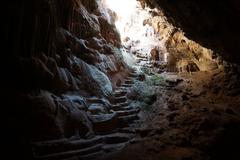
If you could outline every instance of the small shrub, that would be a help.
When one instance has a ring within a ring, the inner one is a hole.
[[[153,84],[153,85],[157,85],[160,86],[158,85],[166,86],[167,84],[166,80],[160,75],[158,74],[156,74],[152,76],[151,77],[150,79]]]

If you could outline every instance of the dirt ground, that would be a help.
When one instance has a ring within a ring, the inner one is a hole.
[[[162,75],[168,84],[155,86],[156,102],[148,106],[148,109],[143,109],[142,114],[145,118],[141,123],[140,127],[136,128],[137,136],[123,150],[101,158],[107,160],[126,160],[130,159],[147,160],[215,160],[224,159],[228,160],[233,159],[240,159],[239,151],[240,151],[240,96],[238,91],[231,91],[237,88],[226,87],[226,84],[231,84],[226,77],[224,72],[217,70],[213,72],[201,72],[181,74],[170,73]]]

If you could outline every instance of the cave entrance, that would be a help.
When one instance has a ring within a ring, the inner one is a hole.
[[[126,62],[130,65],[141,66],[150,66],[162,64],[166,64],[168,61],[168,54],[165,45],[168,34],[167,32],[161,33],[160,28],[162,22],[165,22],[164,17],[160,16],[159,10],[155,9],[151,9],[136,0],[102,0],[102,4],[106,7],[112,16],[114,20],[114,23],[121,36],[122,48],[122,53]]]

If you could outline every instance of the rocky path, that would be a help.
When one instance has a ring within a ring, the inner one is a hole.
[[[168,84],[167,86],[165,85],[156,86],[156,92],[158,99],[153,105],[149,105],[147,110],[142,109],[142,113],[146,112],[148,117],[137,130],[135,141],[119,152],[103,158],[100,160],[129,160],[133,159],[144,160],[200,160],[204,160],[239,159],[239,147],[235,147],[240,143],[239,135],[240,131],[239,104],[239,96],[228,96],[219,91],[220,94],[216,94],[214,89],[213,91],[208,87],[214,87],[208,85],[213,76],[211,75],[214,73],[198,72],[200,73],[188,74],[169,74],[163,75]],[[221,83],[221,79],[216,79],[217,83]]]
[[[144,66],[151,66],[149,62],[148,56],[146,55],[136,54],[135,57],[136,55],[137,65]]]
[[[124,82],[115,90],[113,95],[113,99],[109,107],[107,112],[101,112],[102,101],[97,98],[92,98],[87,100],[90,102],[90,110],[93,123],[93,127],[95,134],[94,138],[84,139],[77,138],[73,139],[64,139],[48,141],[40,142],[33,143],[32,148],[34,155],[33,155],[35,159],[50,160],[60,160],[64,159],[69,160],[88,159],[94,159],[98,158],[107,153],[116,151],[122,149],[135,135],[135,129],[131,126],[135,121],[139,119],[138,113],[140,112],[140,109],[136,107],[129,107],[129,103],[126,95],[128,90],[132,85],[137,76],[136,72],[132,71],[126,78]]]

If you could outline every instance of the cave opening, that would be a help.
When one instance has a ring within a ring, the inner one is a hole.
[[[121,50],[125,60],[129,65],[137,67],[136,64],[137,63],[141,66],[151,66],[151,64],[167,64],[169,52],[168,54],[166,47],[166,42],[172,31],[173,27],[168,23],[166,23],[166,17],[160,16],[160,12],[157,8],[151,9],[145,4],[143,6],[139,1],[135,0],[102,0],[103,5],[107,11],[105,12],[111,12],[110,15],[113,18],[115,26],[120,34],[122,46]],[[160,26],[164,24],[166,29],[168,26],[168,31],[164,32],[160,32]],[[154,16],[157,17],[157,21],[152,20]]]
[[[102,0],[100,6],[105,14],[107,19],[110,24],[114,24],[120,35],[121,45],[121,51],[125,62],[132,67],[133,67],[140,71],[144,68],[148,68],[156,73],[168,72],[189,73],[200,71],[209,71],[221,67],[221,58],[212,50],[207,48],[187,37],[182,29],[173,25],[166,16],[163,10],[159,7],[150,7],[147,3],[135,0],[125,1]]]

